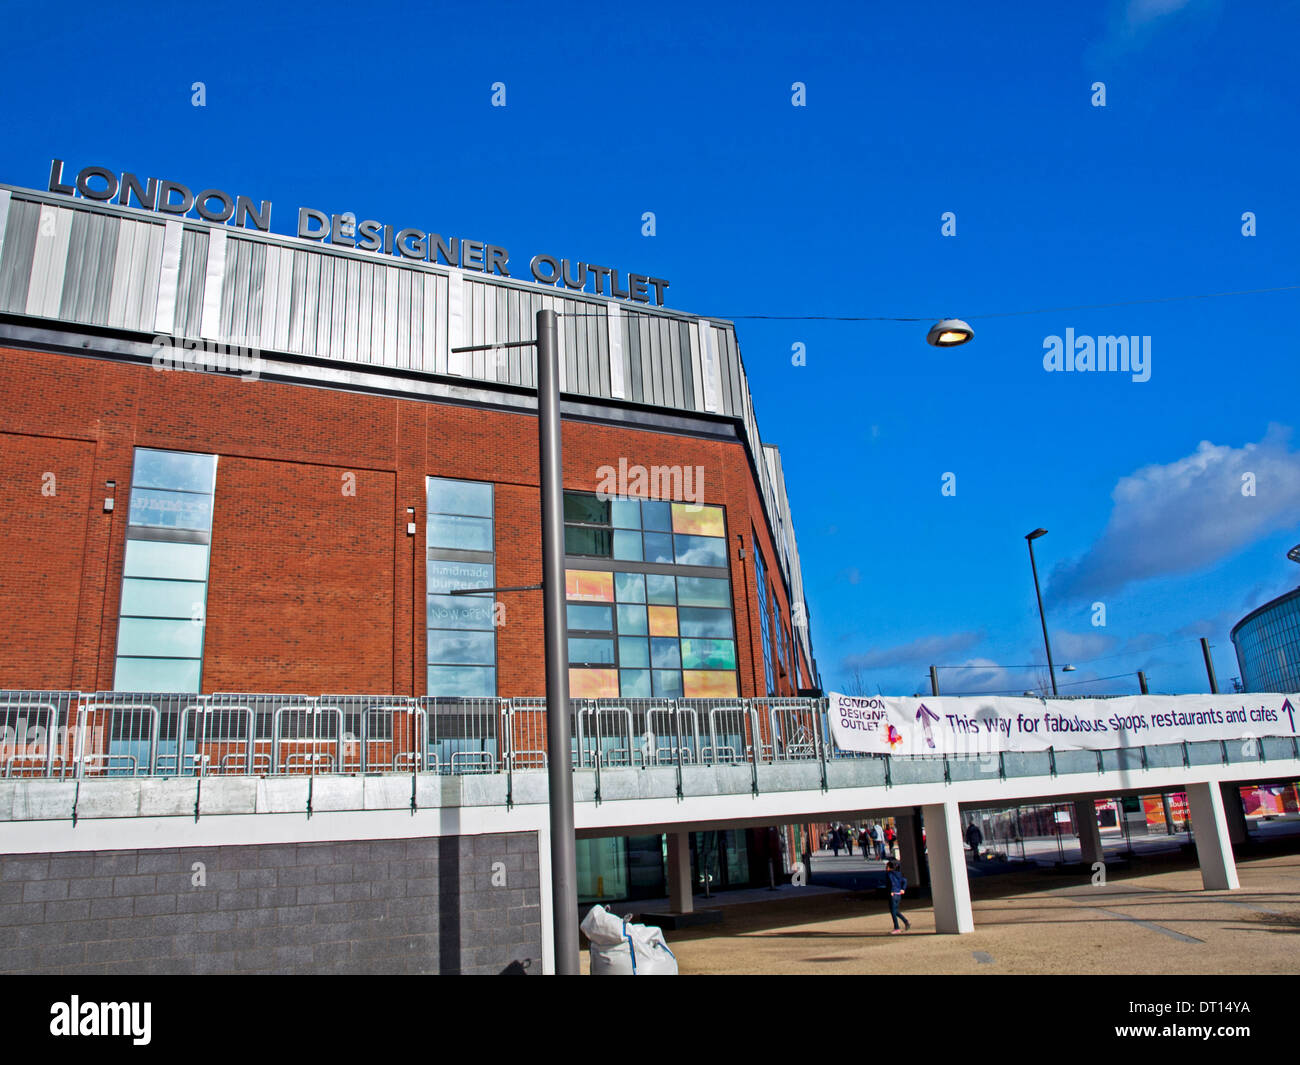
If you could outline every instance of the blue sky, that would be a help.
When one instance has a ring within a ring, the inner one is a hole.
[[[1232,6],[1207,0],[1113,0],[1073,5],[946,3],[860,7],[830,19],[814,7],[780,4],[532,5],[319,4],[180,19],[84,4],[17,8],[6,14],[0,180],[43,188],[53,156],[215,187],[275,202],[274,230],[288,231],[298,204],[490,240],[511,248],[513,264],[540,250],[670,278],[669,305],[698,314],[968,317],[977,340],[951,352],[928,348],[916,323],[737,321],[764,438],[783,451],[823,680],[901,695],[921,689],[932,661],[949,692],[1034,688],[1043,654],[1023,534],[1035,528],[1057,661],[1078,664],[1066,692],[1136,691],[1135,670],[1147,669],[1154,691],[1204,690],[1197,636],[1209,636],[1223,683],[1238,673],[1227,629],[1250,608],[1300,582],[1284,551],[1300,539],[1300,442],[1295,435],[1298,292],[1000,317],[1005,312],[1300,284],[1296,120],[1300,3]],[[1151,337],[1151,378],[1044,371],[1044,338],[1074,334]],[[657,235],[641,236],[642,212],[656,212]],[[206,107],[191,107],[192,82],[205,82]],[[505,83],[507,107],[491,107],[492,83]],[[807,107],[792,107],[792,83],[805,83]],[[806,344],[807,366],[791,365],[793,343]],[[1255,212],[1257,236],[1242,236],[1244,211]],[[946,211],[956,213],[956,236],[940,235]],[[1105,83],[1106,107],[1093,106],[1093,82]],[[941,495],[943,474],[956,474],[956,495]],[[1106,626],[1093,626],[1094,602],[1106,604]]]

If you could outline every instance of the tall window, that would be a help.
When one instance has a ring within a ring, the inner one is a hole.
[[[751,541],[754,555],[761,643],[763,653],[767,696],[774,695],[776,691],[771,647],[770,626],[768,608],[768,589],[763,554],[757,543],[757,537],[753,537]]]
[[[494,587],[495,581],[493,486],[489,483],[427,478],[426,565],[427,595],[427,694],[434,696],[495,696],[497,689],[493,595],[453,596],[447,593],[457,589]]]
[[[720,507],[651,500],[625,499],[603,500],[591,494],[566,493],[566,588],[571,694],[576,697],[736,697],[738,689],[734,626],[726,547],[725,511]]]
[[[136,448],[133,467],[114,681],[115,690],[131,691],[198,693],[201,683],[209,557],[217,455]]]

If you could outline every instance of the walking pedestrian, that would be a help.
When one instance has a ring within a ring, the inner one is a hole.
[[[971,821],[966,832],[966,840],[971,849],[973,857],[973,861],[977,864],[980,860],[980,854],[979,849],[983,838],[981,830],[975,822]]]
[[[864,860],[870,860],[871,856],[871,843],[868,829],[864,827],[860,830],[858,839],[860,850]]]
[[[876,847],[878,860],[882,860],[886,859],[884,843],[884,836],[882,828],[879,823],[873,823],[872,828],[872,837]]]
[[[837,827],[832,830],[831,840],[831,844],[834,856],[838,857],[840,848],[842,844],[842,833],[841,828]]]
[[[897,833],[892,823],[886,827],[885,832],[886,852],[889,858],[897,858],[896,845]]]
[[[910,931],[910,920],[902,915],[900,910],[901,900],[908,882],[901,872],[898,863],[892,860],[887,863],[886,870],[886,878],[890,896],[890,911],[894,927],[890,934],[895,935],[905,931]],[[900,930],[899,925],[900,919],[904,927]]]

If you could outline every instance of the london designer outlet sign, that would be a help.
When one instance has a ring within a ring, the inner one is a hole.
[[[1206,740],[1252,741],[1266,737],[1295,737],[1300,708],[1300,695],[1268,694],[1149,696],[1045,702],[1034,698],[994,697],[943,697],[931,698],[857,697],[830,693],[829,716],[834,743],[840,750],[870,753],[968,755],[985,753],[1112,749]]]
[[[229,193],[212,187],[195,191],[178,182],[116,171],[101,166],[87,166],[65,180],[64,161],[56,159],[51,162],[49,192],[185,217],[192,211],[204,220],[270,232],[272,202]],[[296,236],[352,249],[512,277],[508,250],[502,246],[468,238],[444,236],[416,228],[401,228],[372,219],[358,221],[352,213],[328,214],[309,207],[298,208]],[[668,280],[630,272],[624,276],[615,268],[539,254],[529,259],[529,280],[544,285],[663,306]]]

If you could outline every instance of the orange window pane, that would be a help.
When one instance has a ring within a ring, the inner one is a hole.
[[[619,696],[619,689],[617,671],[612,669],[570,669],[570,696],[576,698],[613,698]]]
[[[683,674],[683,695],[688,698],[716,698],[737,697],[737,675],[731,671],[685,670]]]
[[[672,503],[672,517],[673,531],[678,534],[685,534],[721,537],[725,536],[724,510],[720,507],[680,503]]]
[[[653,636],[678,636],[678,626],[677,611],[675,607],[665,606],[649,606],[648,611],[649,634]]]
[[[608,572],[568,569],[566,573],[566,596],[569,601],[614,602],[613,573]]]

